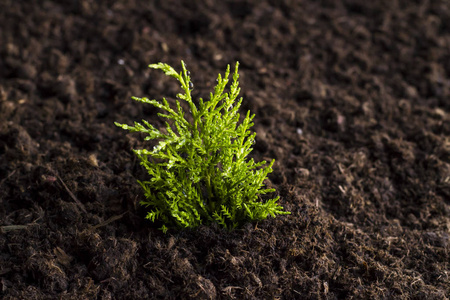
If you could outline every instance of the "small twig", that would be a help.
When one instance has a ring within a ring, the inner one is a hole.
[[[4,182],[12,176],[12,175],[17,171],[16,170],[12,171],[9,175],[8,173],[8,176],[0,181],[0,186],[2,186]]]
[[[5,233],[11,231],[18,230],[27,229],[28,225],[10,225],[6,226],[2,226],[0,227],[0,231],[1,233]]]
[[[302,294],[294,289],[291,290],[297,294],[302,295]]]
[[[91,227],[90,229],[92,230],[108,225],[108,224],[113,222],[117,220],[122,218],[127,212],[123,213],[123,214],[110,217],[109,219],[101,223]]]
[[[27,229],[30,226],[38,225],[39,224],[31,223],[30,224],[24,225],[12,225],[0,226],[0,233],[6,233],[10,231],[19,230]]]
[[[54,171],[54,174],[59,180],[68,193],[71,197],[78,205],[82,210],[83,212],[87,213],[86,208],[85,210],[84,204],[80,202],[77,198],[71,191],[60,177]]]

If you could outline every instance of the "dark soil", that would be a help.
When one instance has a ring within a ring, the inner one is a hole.
[[[129,0],[30,1],[0,0],[0,299],[449,299],[450,293],[450,5],[447,0],[317,1],[263,0],[233,1],[151,1]],[[282,205],[293,214],[265,220],[230,233],[212,225],[192,230],[170,231],[166,235],[145,218],[146,210],[137,203],[144,195],[136,180],[147,177],[130,149],[148,146],[139,135],[130,134],[114,126],[113,122],[131,123],[144,118],[161,125],[154,108],[131,101],[130,96],[174,97],[178,90],[177,82],[147,67],[148,63],[165,62],[179,69],[182,58],[193,75],[196,96],[208,97],[218,73],[239,60],[244,114],[249,108],[255,115],[256,146],[251,156],[256,160],[277,159],[266,185],[276,188]]]

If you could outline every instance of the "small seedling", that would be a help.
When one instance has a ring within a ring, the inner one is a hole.
[[[166,119],[165,133],[144,120],[140,123],[136,122],[131,126],[115,122],[115,125],[132,132],[140,132],[146,134],[145,140],[160,140],[152,150],[143,149],[133,150],[149,174],[148,181],[138,181],[144,190],[146,199],[139,203],[151,209],[146,218],[154,222],[159,219],[164,224],[160,229],[166,232],[168,228],[179,227],[196,227],[202,224],[216,222],[230,231],[248,221],[256,221],[280,214],[290,214],[276,203],[279,197],[263,201],[260,196],[275,191],[275,189],[266,189],[263,182],[272,170],[274,159],[268,164],[264,161],[257,163],[247,157],[252,150],[256,134],[250,132],[253,116],[248,111],[243,121],[238,124],[240,116],[238,112],[243,99],[236,100],[240,91],[238,79],[238,62],[236,66],[229,92],[225,92],[230,72],[229,64],[224,76],[218,75],[217,84],[207,101],[200,98],[197,106],[190,95],[193,87],[186,65],[181,61],[182,70],[179,74],[169,65],[162,63],[148,65],[150,68],[163,70],[166,75],[176,78],[181,85],[183,92],[177,95],[176,108],[171,108],[165,97],[161,102],[144,98],[132,97],[137,101],[150,104],[164,112],[157,115]],[[187,120],[180,100],[187,102],[191,117]]]

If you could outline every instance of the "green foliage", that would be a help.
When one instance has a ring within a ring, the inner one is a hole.
[[[192,83],[184,62],[182,61],[182,72],[178,73],[170,66],[164,63],[152,64],[148,67],[162,70],[167,75],[175,78],[180,82],[183,93],[177,94],[176,108],[171,108],[165,97],[161,102],[144,98],[132,97],[137,101],[150,104],[162,110],[158,115],[166,120],[165,131],[157,129],[144,120],[140,123],[135,122],[133,126],[115,123],[119,127],[132,132],[146,133],[145,140],[159,140],[159,144],[152,149],[133,150],[150,176],[147,181],[138,181],[145,193],[146,199],[140,203],[151,209],[146,218],[154,222],[158,219],[164,223],[162,229],[165,233],[169,227],[194,227],[215,222],[230,230],[235,228],[247,221],[255,221],[279,214],[290,214],[276,203],[279,197],[263,202],[259,196],[276,190],[265,189],[263,181],[272,170],[273,160],[268,164],[264,161],[257,163],[247,158],[255,141],[255,133],[251,133],[249,129],[253,125],[252,120],[254,116],[248,112],[242,122],[238,125],[240,116],[238,112],[243,99],[236,100],[240,91],[238,80],[239,76],[237,63],[229,91],[225,92],[230,72],[229,65],[224,76],[218,75],[217,84],[208,102],[200,98],[197,106],[191,98]],[[185,117],[185,112],[179,100],[185,101],[189,107],[189,122]]]

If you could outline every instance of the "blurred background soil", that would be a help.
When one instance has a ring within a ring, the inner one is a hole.
[[[447,0],[420,1],[400,0],[362,1],[353,0],[293,1],[288,0],[182,1],[99,0],[29,1],[0,0],[0,299],[449,299],[450,293],[450,4]],[[179,89],[177,82],[146,66],[161,61],[180,69],[180,60],[184,60],[192,74],[195,96],[207,98],[218,73],[239,60],[243,103],[242,113],[254,112],[257,141],[251,155],[256,161],[277,159],[266,185],[276,188],[282,205],[293,214],[248,225],[229,234],[216,226],[162,233],[156,225],[144,219],[146,211],[137,204],[144,195],[135,180],[147,178],[130,149],[148,147],[139,135],[129,134],[114,126],[113,122],[129,123],[143,119],[162,125],[153,108],[130,100],[131,95],[173,99]]]

